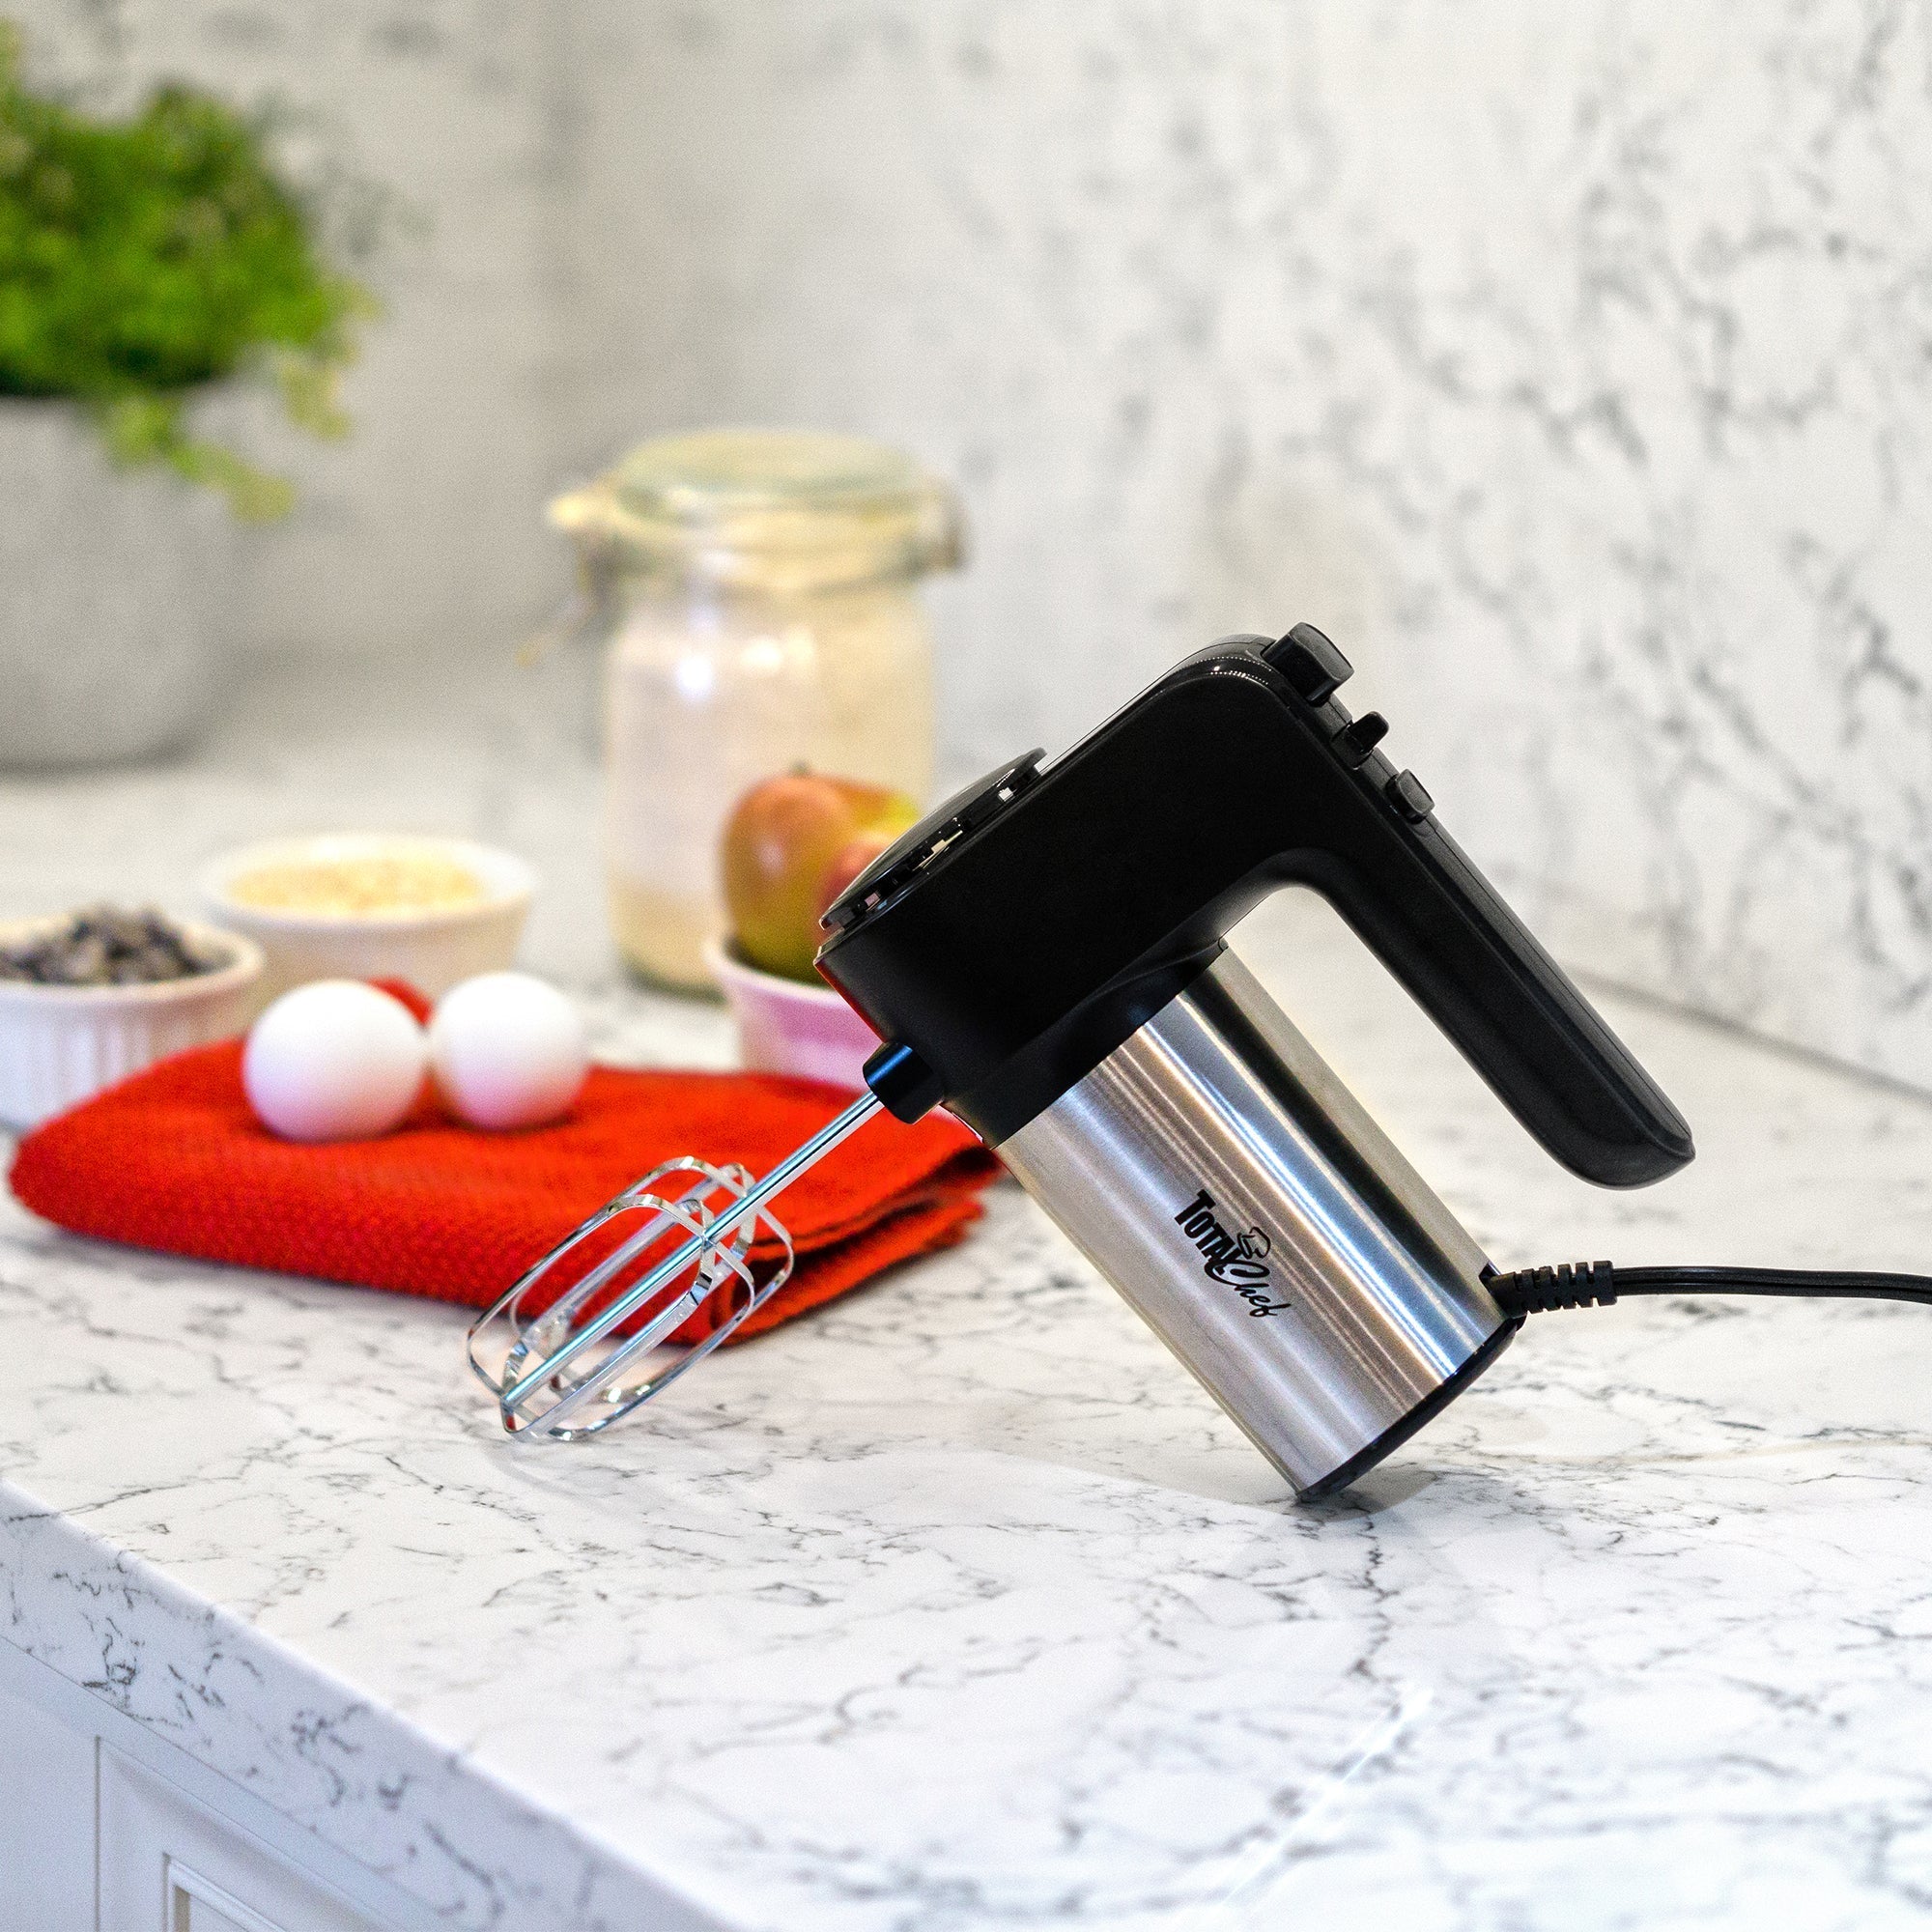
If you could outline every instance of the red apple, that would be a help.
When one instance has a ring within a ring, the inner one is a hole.
[[[747,963],[785,977],[815,982],[812,961],[819,943],[818,915],[836,893],[824,894],[825,881],[863,844],[868,848],[837,890],[919,818],[919,808],[910,798],[886,787],[801,770],[756,784],[738,801],[726,821],[721,843],[721,865],[726,908],[736,951]]]
[[[814,918],[820,921],[828,909],[867,867],[891,846],[906,828],[902,825],[894,830],[876,830],[852,838],[834,857],[820,879],[814,898]]]

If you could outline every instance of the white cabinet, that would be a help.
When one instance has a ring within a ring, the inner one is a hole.
[[[0,1932],[427,1932],[435,1921],[428,1908],[83,1690],[0,1640]]]
[[[251,1835],[205,1807],[168,1781],[102,1744],[99,1771],[99,1917],[100,1932],[384,1932],[381,1927]]]
[[[0,1890],[6,1901],[1,1922],[39,1932],[94,1932],[95,1740],[0,1681]]]

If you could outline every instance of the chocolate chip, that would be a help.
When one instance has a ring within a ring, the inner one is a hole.
[[[200,947],[155,907],[130,912],[101,903],[71,914],[61,926],[35,939],[0,947],[0,979],[62,986],[158,983],[214,970],[226,961],[210,948]]]

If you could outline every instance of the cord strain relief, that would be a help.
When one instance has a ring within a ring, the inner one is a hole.
[[[1617,1301],[1611,1263],[1602,1262],[1543,1265],[1493,1276],[1487,1283],[1491,1295],[1505,1312],[1514,1317],[1591,1306],[1609,1307]]]

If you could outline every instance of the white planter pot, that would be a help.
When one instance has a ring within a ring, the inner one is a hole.
[[[156,465],[123,470],[112,464],[92,422],[73,404],[0,398],[0,766],[51,767],[128,758],[183,744],[208,717],[223,682],[222,620],[232,565],[233,529],[224,499]]]

